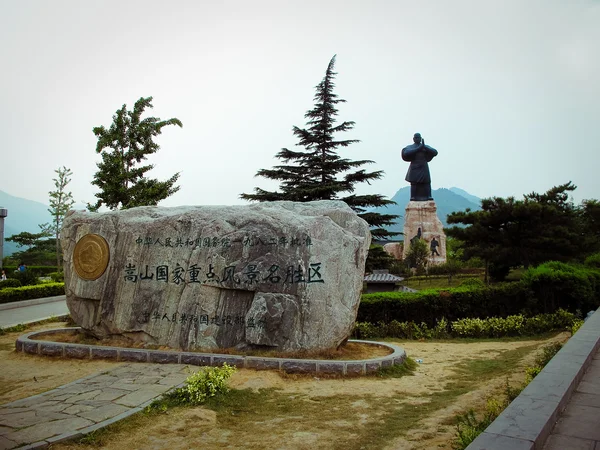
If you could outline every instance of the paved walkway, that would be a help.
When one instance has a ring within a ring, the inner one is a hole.
[[[592,362],[568,403],[565,409],[560,415],[545,445],[543,450],[600,450],[600,350],[598,350]]]
[[[187,365],[171,364],[164,365],[141,363],[120,365],[112,370],[99,373],[35,396],[0,405],[0,450],[4,450],[28,444],[33,444],[25,448],[43,448],[52,443],[86,434],[122,419],[141,410],[166,391],[182,383],[192,372]]]
[[[56,317],[69,314],[66,302],[66,296],[60,296],[0,304],[0,328],[8,328],[19,324],[23,324],[45,320],[52,317]]]

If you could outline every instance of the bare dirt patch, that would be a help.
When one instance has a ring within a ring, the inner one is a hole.
[[[293,376],[267,371],[238,370],[231,379],[232,392],[218,401],[196,408],[173,408],[160,414],[142,414],[105,433],[93,437],[88,444],[59,444],[54,449],[72,449],[92,446],[110,449],[133,448],[161,448],[184,449],[192,448],[281,449],[450,449],[454,432],[453,419],[457,413],[483,406],[490,395],[501,393],[508,377],[513,385],[523,382],[525,366],[532,364],[538,349],[552,342],[567,340],[568,334],[564,333],[550,338],[512,341],[443,341],[437,342],[393,341],[406,350],[410,357],[423,360],[413,375],[400,378],[384,378],[372,377],[345,379],[324,379],[312,376]]]
[[[336,349],[317,351],[285,352],[278,352],[271,350],[250,350],[244,351],[233,348],[215,349],[210,348],[191,350],[192,352],[205,353],[217,353],[222,354],[299,359],[357,360],[382,357],[393,353],[389,348],[380,346],[353,342],[348,342]],[[141,342],[136,342],[123,336],[119,336],[97,339],[78,330],[72,330],[30,337],[34,340],[43,340],[57,342],[82,344],[98,346],[104,346],[152,349],[164,351],[181,351],[181,349],[175,349],[168,347],[149,344]]]
[[[15,352],[15,340],[25,332],[13,332],[0,336],[0,405],[19,399],[41,393],[103,370],[107,370],[123,363],[117,363],[106,361],[84,361],[71,359],[43,357]],[[56,322],[32,327],[26,331],[35,331],[63,327],[67,324]]]

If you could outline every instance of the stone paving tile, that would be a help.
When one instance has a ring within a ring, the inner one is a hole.
[[[575,392],[572,397],[570,401],[571,404],[579,405],[584,406],[589,406],[593,407],[600,408],[600,395],[594,393],[594,394],[579,392]]]
[[[163,366],[156,364],[136,363],[119,366],[109,372],[102,372],[65,385],[48,392],[0,406],[0,450],[27,444],[24,448],[36,448],[80,434],[79,430],[86,429],[86,433],[96,427],[103,427],[141,410],[144,405],[173,387],[182,383],[191,372],[186,365]]]
[[[7,415],[0,416],[0,425],[12,428],[18,428],[27,427],[36,424],[39,420],[36,414],[35,410],[31,410],[22,413]]]
[[[78,394],[67,399],[65,400],[69,403],[78,403],[82,401],[89,400],[93,400],[94,398],[102,393],[102,390],[98,389],[98,386],[95,386],[95,389],[91,391]]]
[[[40,441],[53,436],[69,431],[73,431],[88,426],[93,425],[93,422],[79,417],[72,417],[64,419],[39,423],[36,425],[7,434],[5,437],[18,443],[18,444],[22,444]]]
[[[121,405],[133,407],[145,402],[167,391],[169,387],[165,386],[153,385],[149,386],[143,387],[137,391],[130,393],[116,400],[113,402]]]
[[[574,436],[585,439],[594,440],[600,440],[600,409],[594,407],[573,405],[569,405],[557,422],[553,431],[554,434],[559,434],[569,436]]]
[[[14,441],[12,441],[4,437],[5,436],[0,436],[0,449],[4,450],[5,449],[10,449],[16,447],[18,444]]]
[[[569,436],[555,435],[551,435],[548,439],[542,450],[594,450],[594,446],[595,442],[591,440],[582,439]]]
[[[118,389],[110,388],[104,388],[100,394],[93,399],[99,401],[111,401],[123,396],[129,393],[130,391]]]
[[[106,404],[106,405],[93,409],[89,411],[78,413],[78,416],[85,418],[97,423],[118,415],[130,409],[129,407],[117,404],[111,403]]]
[[[67,407],[64,411],[64,413],[74,415],[80,415],[80,413],[92,410],[96,409],[95,408],[94,406],[85,405],[81,404],[76,404],[78,405],[72,405]]]
[[[129,382],[130,383],[116,382],[109,386],[109,387],[113,389],[116,389],[130,391],[135,391],[139,389],[141,385]]]
[[[14,414],[22,412],[26,412],[29,411],[29,408],[23,407],[16,407],[14,408],[0,408],[0,416],[2,416],[8,414]]]

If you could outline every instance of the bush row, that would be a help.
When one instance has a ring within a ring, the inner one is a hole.
[[[432,328],[425,323],[405,322],[392,321],[388,323],[380,322],[376,324],[365,322],[357,322],[353,331],[353,336],[358,339],[366,339],[390,337],[404,339],[442,339],[451,337],[462,338],[495,338],[513,336],[524,336],[535,335],[547,332],[561,330],[571,330],[577,327],[582,321],[574,314],[560,309],[552,314],[542,314],[531,317],[526,317],[522,315],[515,315],[504,318],[492,317],[485,319],[462,319],[450,322],[443,318],[438,321]]]
[[[56,266],[27,266],[27,271],[35,273],[38,276],[50,276],[49,274],[57,271]],[[8,278],[14,278],[15,272],[18,268],[15,266],[4,266],[3,268],[5,271]]]
[[[468,318],[503,317],[521,314],[529,317],[544,313],[552,313],[560,309],[572,312],[585,312],[597,309],[600,305],[600,270],[590,265],[583,266],[566,264],[557,262],[548,262],[525,272],[520,282],[506,283],[484,286],[479,279],[465,280],[458,288],[422,290],[416,293],[400,292],[387,292],[363,294],[358,312],[357,321],[375,323],[381,322],[388,323],[392,321],[424,323],[430,328],[435,326],[438,318],[443,317],[450,321]]]
[[[416,293],[402,292],[387,292],[363,294],[357,316],[357,321],[374,323],[383,322],[388,323],[393,320],[404,322],[426,323],[430,327],[435,326],[438,319],[443,317],[450,321],[466,318],[486,317],[493,316],[504,317],[520,313],[531,301],[534,295],[528,287],[520,283],[507,283],[488,287],[476,285],[468,285],[450,289],[434,289],[422,290]],[[532,307],[531,315],[541,312]]]
[[[8,279],[0,281],[0,290],[5,288],[14,287],[20,287],[22,286],[21,282],[17,279],[13,278],[8,278]]]
[[[0,304],[24,300],[64,295],[65,294],[64,283],[45,283],[40,285],[17,287],[11,287],[0,290]]]

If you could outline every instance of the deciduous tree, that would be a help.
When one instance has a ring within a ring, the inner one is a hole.
[[[64,166],[55,170],[57,177],[53,179],[56,189],[53,191],[49,191],[49,197],[50,207],[48,210],[53,218],[52,223],[41,224],[40,227],[44,234],[55,237],[56,259],[57,269],[61,270],[62,253],[59,238],[61,228],[65,216],[74,203],[72,193],[65,190],[71,179],[72,171]]]

